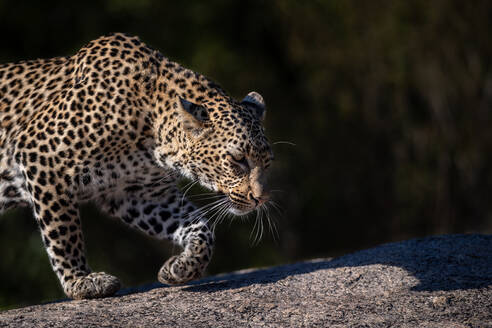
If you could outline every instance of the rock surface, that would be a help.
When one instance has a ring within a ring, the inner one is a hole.
[[[65,301],[17,309],[0,313],[0,327],[264,327],[488,327],[492,327],[492,235],[451,235],[412,240],[384,245],[334,259],[323,259],[265,269],[243,271],[225,275],[206,278],[192,284],[178,287],[167,287],[157,284],[137,289],[123,291],[115,297],[97,300]]]

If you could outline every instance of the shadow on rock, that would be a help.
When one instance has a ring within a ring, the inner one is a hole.
[[[492,285],[492,235],[443,235],[387,244],[366,250],[347,255],[331,260],[322,260],[282,266],[245,272],[240,272],[207,278],[191,283],[189,287],[182,290],[192,292],[213,292],[222,290],[235,289],[256,284],[265,284],[274,283],[287,277],[321,270],[345,267],[353,267],[377,264],[400,267],[418,279],[419,283],[410,290],[417,291],[447,291],[454,290],[475,289]]]

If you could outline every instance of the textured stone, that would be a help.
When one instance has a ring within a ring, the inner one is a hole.
[[[384,245],[334,259],[323,259],[265,269],[246,270],[229,274],[206,278],[194,283],[177,287],[167,287],[159,284],[138,288],[124,290],[115,297],[96,300],[64,301],[12,310],[0,313],[0,327],[240,327],[466,327],[492,327],[492,235],[451,235],[412,240]]]

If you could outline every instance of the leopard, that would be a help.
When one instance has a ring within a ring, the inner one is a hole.
[[[51,265],[65,294],[71,299],[90,299],[113,296],[121,287],[120,280],[109,273],[92,271],[88,264],[81,224],[80,205],[89,202],[93,203],[104,213],[153,238],[169,241],[179,247],[179,253],[166,260],[157,274],[158,281],[169,285],[184,284],[203,275],[211,259],[215,241],[214,230],[210,222],[211,211],[204,211],[195,204],[180,186],[180,181],[187,179],[209,190],[220,198],[207,209],[218,208],[234,217],[252,214],[271,200],[265,182],[266,172],[273,160],[273,153],[264,129],[265,101],[258,92],[251,91],[240,101],[230,96],[214,81],[169,59],[137,37],[124,33],[111,33],[91,41],[71,56],[26,60],[0,65],[0,213],[20,205],[31,208]]]

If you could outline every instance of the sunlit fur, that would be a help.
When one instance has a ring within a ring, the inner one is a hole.
[[[237,215],[243,215],[258,208],[267,201],[269,196],[264,187],[265,172],[274,158],[262,124],[264,113],[264,103],[255,104],[245,101],[239,102],[228,96],[217,88],[213,95],[196,93],[192,98],[186,92],[188,84],[178,77],[181,85],[166,83],[166,87],[158,85],[157,90],[166,90],[167,94],[158,97],[156,108],[157,122],[165,122],[155,126],[156,132],[160,137],[155,148],[155,157],[162,166],[177,169],[181,174],[205,187],[228,196],[229,205],[228,212]],[[197,78],[193,83],[200,84],[210,84],[208,80]],[[256,93],[251,93],[244,99],[250,99],[252,94],[261,97]],[[184,70],[180,73],[184,76],[189,72]]]
[[[200,74],[184,68],[143,43],[139,38],[117,33],[94,39],[71,56],[0,64],[0,212],[12,207],[23,205],[32,207],[52,266],[67,296],[75,298],[91,298],[112,295],[120,286],[119,280],[110,274],[92,272],[87,261],[79,211],[80,203],[93,201],[103,212],[154,238],[166,239],[182,247],[182,252],[171,257],[163,265],[156,276],[161,283],[179,284],[201,277],[213,254],[214,237],[207,223],[212,219],[214,227],[230,213],[242,216],[256,209],[260,222],[268,198],[262,179],[273,157],[262,124],[265,114],[265,104],[258,92],[249,92],[241,102],[228,96],[217,84]],[[223,194],[198,211],[186,196],[190,188],[196,183]],[[191,183],[180,192],[178,185],[181,176],[190,177]],[[258,225],[258,236],[262,234],[262,225]]]

